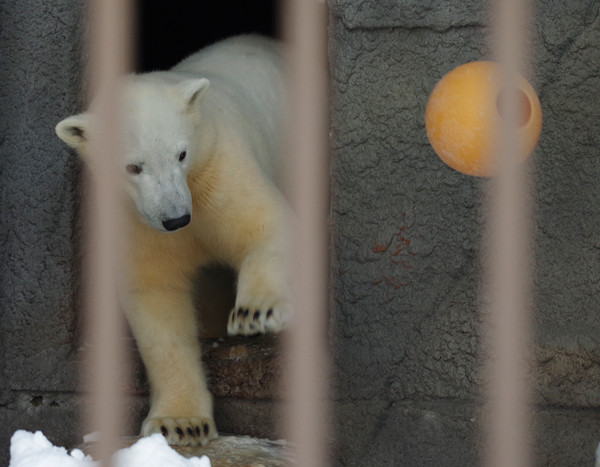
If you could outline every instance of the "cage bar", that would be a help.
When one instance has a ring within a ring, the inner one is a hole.
[[[516,82],[519,71],[523,69],[527,56],[525,31],[529,15],[529,2],[518,0],[497,0],[493,6],[492,51],[500,66],[501,89],[505,90],[505,114],[498,129],[499,141],[496,159],[500,174],[492,181],[487,203],[487,224],[485,234],[487,250],[484,255],[486,289],[489,301],[489,314],[484,315],[484,353],[487,358],[485,389],[487,403],[484,408],[485,464],[491,467],[524,467],[531,464],[531,416],[530,412],[531,390],[528,380],[531,362],[530,347],[532,337],[531,326],[531,203],[531,184],[525,167],[519,165],[518,151],[519,143],[518,125],[519,109]]]
[[[291,276],[294,305],[296,313],[286,349],[288,364],[286,387],[291,406],[284,421],[290,438],[295,444],[295,457],[298,466],[314,467],[328,464],[326,440],[328,435],[327,385],[328,353],[327,340],[328,306],[328,184],[329,172],[327,139],[329,124],[328,105],[326,15],[325,3],[314,0],[287,0],[285,4],[283,23],[287,49],[289,92],[290,96],[285,181],[293,211]]]
[[[97,453],[104,465],[112,465],[112,454],[117,450],[117,439],[123,432],[125,410],[121,393],[125,374],[126,358],[124,343],[124,330],[119,304],[119,284],[123,284],[121,259],[124,251],[126,234],[125,221],[122,211],[120,163],[122,152],[117,135],[121,132],[120,97],[120,79],[129,68],[132,50],[131,41],[132,33],[131,2],[122,0],[104,0],[89,3],[90,30],[89,43],[90,61],[88,71],[91,107],[95,119],[90,138],[90,156],[93,173],[89,184],[92,188],[88,203],[86,222],[87,246],[85,264],[85,292],[86,334],[89,345],[84,362],[84,386],[91,393],[90,410],[83,425],[89,430],[97,430],[100,434]]]

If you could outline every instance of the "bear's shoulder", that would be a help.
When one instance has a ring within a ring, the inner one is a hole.
[[[262,67],[268,67],[281,68],[281,46],[277,40],[257,35],[243,35],[229,38],[209,46],[186,58],[171,69],[172,72],[198,74],[213,78],[225,75],[231,76],[244,71],[254,69],[258,70]]]

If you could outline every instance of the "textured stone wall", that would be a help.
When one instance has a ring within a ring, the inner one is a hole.
[[[489,17],[486,2],[455,0],[441,2],[403,1],[332,0],[331,11],[333,148],[332,185],[333,264],[332,268],[335,387],[336,465],[439,465],[454,466],[475,465],[480,458],[479,413],[480,382],[479,249],[486,181],[460,174],[445,166],[429,146],[424,126],[424,114],[428,96],[436,82],[455,66],[472,60],[489,59]],[[538,465],[589,465],[600,434],[597,417],[600,400],[600,295],[600,204],[598,148],[600,144],[600,19],[596,0],[536,2],[532,27],[532,66],[524,71],[538,92],[544,112],[544,130],[530,168],[536,186],[535,225],[536,254],[535,303],[538,368],[533,378],[537,387],[536,452]]]
[[[77,369],[74,360],[76,345],[75,333],[78,280],[77,216],[78,206],[77,162],[54,135],[54,124],[77,107],[80,95],[81,25],[82,0],[7,0],[0,3],[0,216],[2,223],[0,234],[0,430],[0,465],[7,465],[9,437],[16,428],[41,429],[50,433],[55,442],[67,442],[77,430],[76,402],[69,392],[74,388]]]

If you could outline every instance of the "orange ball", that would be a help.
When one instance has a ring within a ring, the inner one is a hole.
[[[447,73],[437,84],[431,94],[427,105],[425,119],[427,135],[432,146],[440,158],[451,167],[465,174],[485,177],[494,175],[495,171],[494,156],[497,145],[496,135],[502,116],[502,92],[499,81],[499,68],[496,63],[487,61],[478,61],[464,64]],[[517,88],[520,110],[520,116],[517,130],[520,138],[519,161],[521,162],[528,158],[538,141],[542,126],[542,114],[540,102],[533,88],[523,76],[519,75],[517,81]]]

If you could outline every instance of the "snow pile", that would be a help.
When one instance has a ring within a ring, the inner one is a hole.
[[[22,430],[18,430],[12,435],[10,451],[11,459],[9,467],[56,467],[60,466],[67,467],[93,467],[95,464],[91,458],[84,456],[83,452],[77,449],[74,450],[69,454],[65,448],[53,446],[41,432],[32,433]]]
[[[115,455],[115,467],[160,467],[164,466],[175,467],[211,467],[211,464],[207,456],[187,458],[183,457],[170,447],[162,434],[155,434],[149,437],[142,438],[130,447],[119,451]]]
[[[94,461],[90,456],[85,456],[81,450],[75,449],[69,453],[65,448],[55,446],[39,431],[33,433],[22,430],[18,430],[12,435],[10,452],[11,458],[9,467],[99,467],[99,462]],[[201,458],[195,457],[187,459],[169,447],[164,437],[158,433],[149,437],[141,439],[130,447],[118,451],[114,457],[116,467],[211,467],[210,461],[205,455]]]

